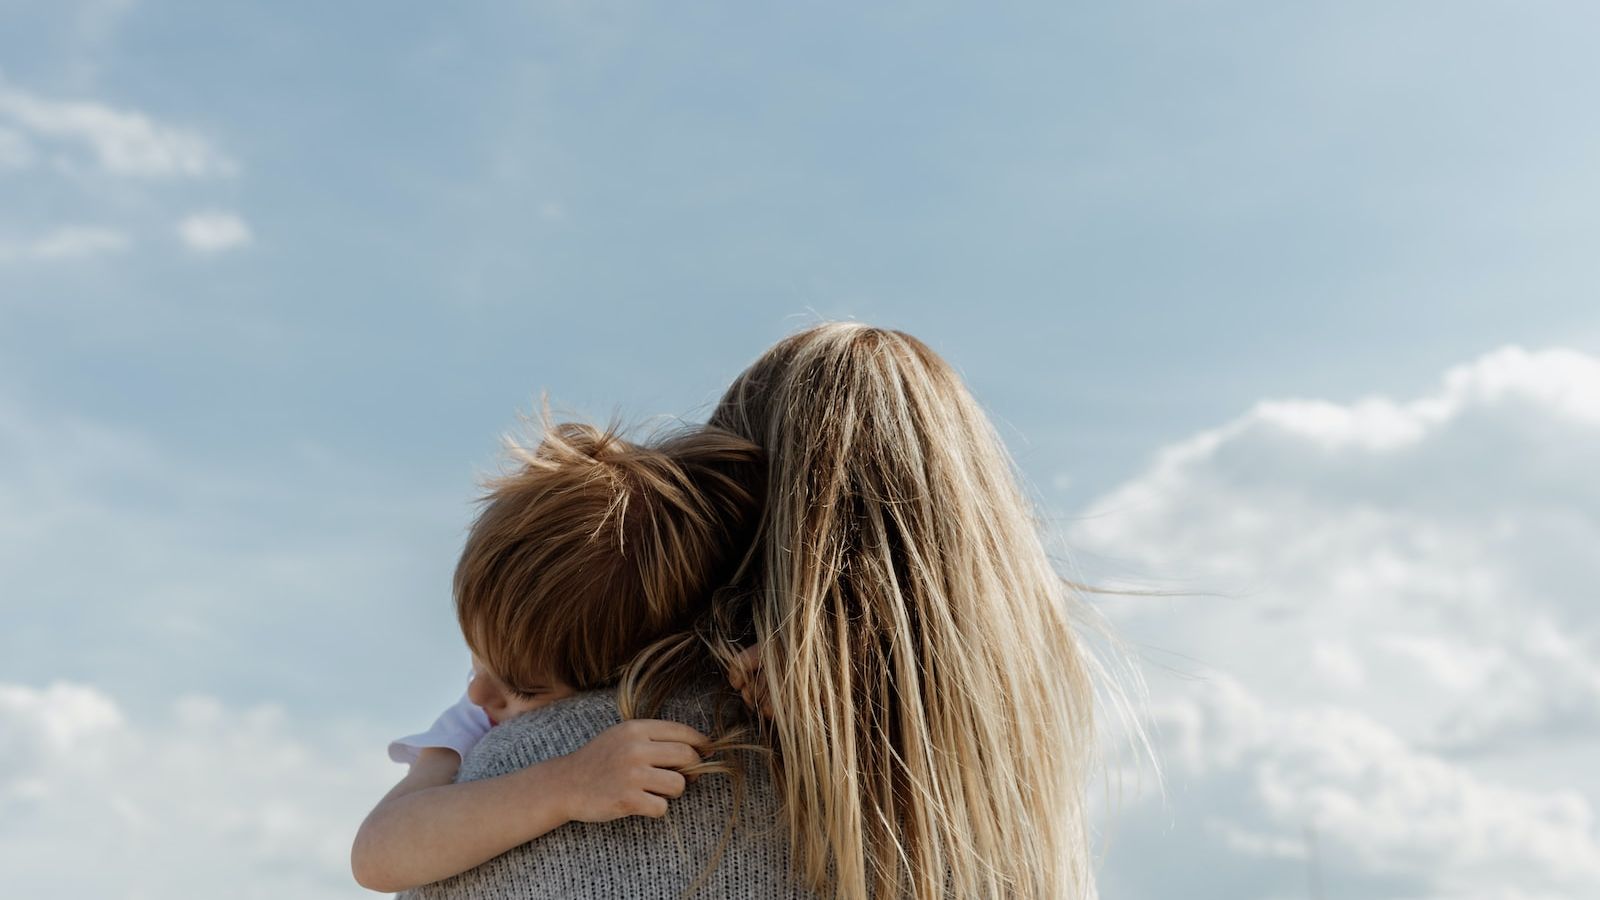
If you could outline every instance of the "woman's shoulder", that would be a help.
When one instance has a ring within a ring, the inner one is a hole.
[[[610,687],[579,693],[509,720],[490,730],[469,753],[462,766],[458,781],[480,780],[510,773],[538,762],[575,752],[604,730],[622,721],[616,688]],[[716,683],[704,682],[684,688],[667,697],[652,718],[671,719],[704,731],[714,719],[716,705],[725,694]]]
[[[614,690],[594,690],[580,693],[524,714],[494,727],[483,736],[463,761],[458,780],[471,781],[495,777],[521,769],[538,762],[574,752],[606,728],[620,721]]]
[[[666,817],[629,816],[601,823],[571,822],[462,874],[405,894],[408,900],[475,900],[512,896],[536,900],[561,898],[758,897],[776,900],[817,900],[796,875],[787,828],[765,758],[752,754],[744,756],[736,774],[706,774],[670,803]],[[614,689],[577,695],[504,723],[483,739],[463,767],[463,780],[492,777],[575,749],[620,719]],[[709,732],[721,702],[736,704],[722,712],[733,714],[739,710],[737,697],[719,683],[693,685],[667,697],[652,717],[672,719]]]

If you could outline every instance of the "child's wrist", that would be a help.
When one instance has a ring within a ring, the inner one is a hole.
[[[572,781],[568,774],[567,757],[561,756],[540,762],[521,770],[529,802],[527,807],[531,810],[542,808],[546,817],[552,814],[563,823],[576,819],[575,794],[571,787]]]

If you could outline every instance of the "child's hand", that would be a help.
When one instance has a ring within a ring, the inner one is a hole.
[[[728,678],[732,687],[740,693],[745,703],[750,709],[759,711],[764,718],[772,718],[770,702],[766,695],[765,682],[762,678],[758,653],[759,645],[752,645],[736,656],[728,673]]]
[[[603,822],[631,815],[662,817],[667,811],[667,798],[676,798],[684,792],[687,779],[678,770],[701,762],[700,748],[708,746],[709,738],[683,724],[660,720],[636,719],[610,727],[579,750],[560,759],[567,815],[572,821]]]

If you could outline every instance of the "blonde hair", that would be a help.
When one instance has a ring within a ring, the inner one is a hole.
[[[759,501],[761,453],[751,442],[715,428],[690,429],[643,445],[623,439],[617,430],[570,423],[544,426],[545,438],[534,447],[508,439],[515,471],[486,481],[487,490],[455,571],[454,592],[459,623],[470,648],[515,691],[552,677],[580,691],[615,682],[623,666],[650,642],[684,626],[705,607],[708,591],[727,579],[751,538]]]
[[[1074,594],[1052,567],[1029,502],[987,417],[950,366],[918,340],[900,332],[838,322],[808,329],[777,344],[734,381],[710,423],[755,442],[767,453],[767,487],[756,549],[688,634],[662,642],[641,656],[623,684],[631,692],[663,695],[690,643],[726,667],[744,645],[754,644],[772,718],[760,722],[802,877],[816,890],[841,897],[1084,898],[1095,896],[1087,827],[1086,782],[1094,753],[1093,666],[1073,626]]]

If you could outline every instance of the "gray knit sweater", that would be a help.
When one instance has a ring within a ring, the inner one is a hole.
[[[400,895],[417,900],[486,900],[490,898],[639,898],[812,898],[793,875],[787,833],[779,821],[780,809],[764,759],[746,757],[743,795],[724,855],[693,894],[683,893],[704,870],[735,811],[731,778],[719,775],[703,776],[672,802],[665,818],[628,817],[604,823],[572,822],[462,874]],[[606,728],[620,721],[613,690],[588,692],[526,714],[491,730],[465,759],[457,780],[469,781],[501,776],[535,763],[575,751]],[[658,715],[708,732],[713,715],[709,688],[670,698]]]

